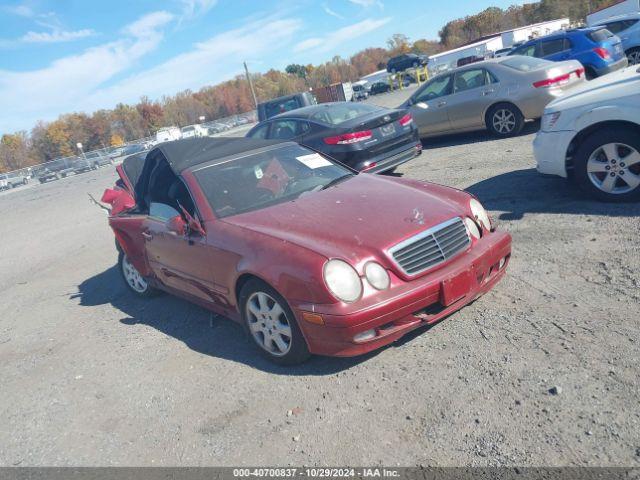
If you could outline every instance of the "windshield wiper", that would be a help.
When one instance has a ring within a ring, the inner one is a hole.
[[[327,189],[345,180],[350,177],[354,176],[353,174],[349,173],[342,176],[336,178],[332,180],[321,188],[323,190]]]

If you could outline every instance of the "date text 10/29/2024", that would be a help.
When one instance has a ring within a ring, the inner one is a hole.
[[[233,469],[233,478],[288,478],[302,477],[315,478],[393,478],[400,477],[400,473],[397,469],[376,467],[366,468],[313,468],[309,467],[301,468],[243,468]]]

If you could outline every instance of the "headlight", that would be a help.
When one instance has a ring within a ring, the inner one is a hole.
[[[468,217],[465,218],[465,223],[467,227],[467,229],[471,236],[475,238],[475,239],[479,239],[481,237],[481,233],[479,228],[474,220]]]
[[[380,290],[385,290],[389,288],[390,282],[390,278],[386,269],[379,264],[375,262],[369,262],[365,265],[364,272],[365,270],[365,275],[368,281],[375,289]]]
[[[561,112],[556,112],[552,113],[548,113],[544,114],[541,124],[541,129],[544,131],[552,131],[556,125],[561,116]]]
[[[470,199],[470,208],[473,215],[476,220],[483,226],[488,230],[491,230],[491,222],[490,218],[488,214],[480,202],[475,199]]]
[[[361,280],[355,269],[345,262],[341,260],[334,259],[326,262],[323,273],[325,283],[332,294],[340,300],[347,302],[352,302],[361,297],[363,287]]]

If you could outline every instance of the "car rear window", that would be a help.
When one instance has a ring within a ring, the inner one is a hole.
[[[535,70],[542,68],[553,62],[533,57],[515,55],[517,56],[513,56],[507,57],[504,61],[500,62],[502,66],[503,65],[516,70],[523,72],[527,72]]]
[[[608,29],[603,28],[592,32],[590,32],[586,35],[594,42],[599,43],[605,41],[614,36]]]
[[[286,100],[282,100],[275,102],[267,102],[265,105],[265,109],[266,117],[269,118],[273,116],[299,108],[302,106],[298,98],[294,97]]]
[[[367,104],[357,104],[349,102],[345,102],[328,106],[314,113],[310,117],[310,119],[319,122],[330,125],[338,125],[357,118],[362,117],[381,110],[380,107]]]

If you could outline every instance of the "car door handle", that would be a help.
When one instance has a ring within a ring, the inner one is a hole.
[[[495,90],[491,89],[489,90],[483,91],[482,94],[484,96],[491,95],[489,94],[495,93]]]
[[[148,232],[142,232],[142,235],[144,239],[148,240],[152,240],[154,235]]]
[[[443,107],[447,105],[447,102],[445,101],[440,102],[438,103],[438,107]]]

